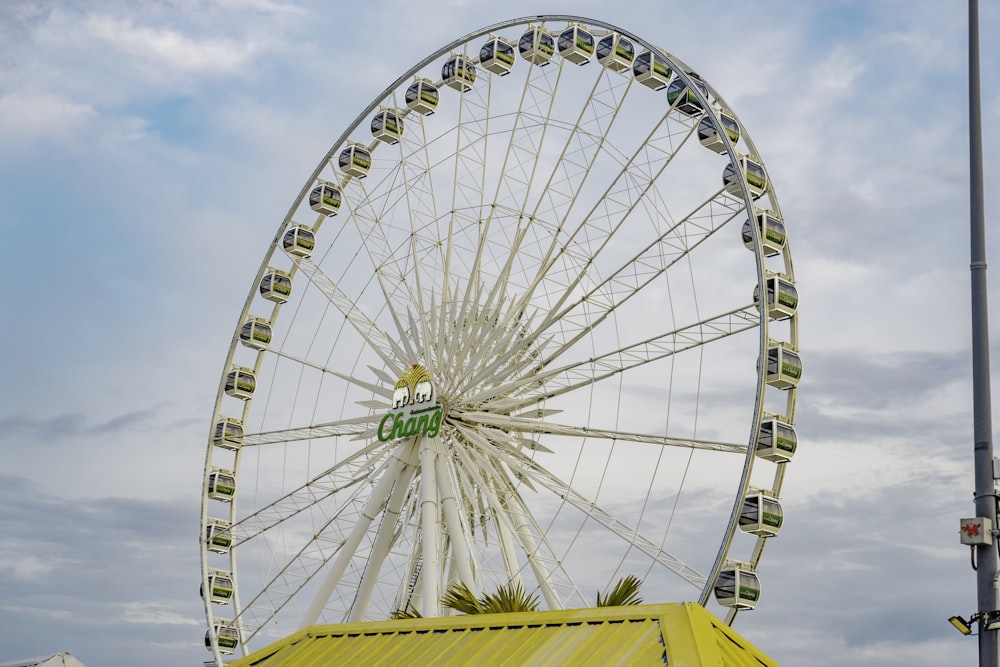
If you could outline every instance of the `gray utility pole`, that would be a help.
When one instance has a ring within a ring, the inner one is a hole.
[[[993,464],[988,317],[982,152],[978,22],[978,0],[969,0],[969,88],[970,178],[971,284],[975,487],[976,516],[988,519],[987,526],[996,528],[996,497]],[[986,629],[996,609],[997,548],[991,539],[976,545],[979,634],[979,667],[998,667],[998,630]]]

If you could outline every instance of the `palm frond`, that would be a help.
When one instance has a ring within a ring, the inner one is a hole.
[[[480,598],[480,602],[486,613],[528,612],[538,610],[539,602],[537,596],[528,595],[519,583],[511,583],[500,586],[494,594],[485,594]]]
[[[418,618],[423,618],[422,614],[410,603],[406,609],[400,609],[393,611],[390,617],[394,620]]]
[[[601,607],[636,605],[642,604],[643,600],[639,597],[638,593],[642,583],[640,579],[633,575],[628,576],[620,579],[610,593],[603,597],[598,591],[596,606]]]
[[[466,614],[477,614],[486,613],[483,608],[480,602],[464,582],[458,581],[449,586],[441,601],[441,606]]]

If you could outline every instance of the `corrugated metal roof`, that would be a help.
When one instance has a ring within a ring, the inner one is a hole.
[[[451,667],[477,667],[569,665],[601,667],[643,665],[668,665],[672,667],[778,667],[776,663],[699,605],[692,603],[566,610],[509,614],[476,615],[313,626],[231,664],[236,667],[326,667],[330,665],[368,667],[426,666]]]

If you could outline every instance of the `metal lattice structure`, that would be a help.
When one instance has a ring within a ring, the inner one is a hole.
[[[511,20],[468,34],[434,52],[393,83],[342,133],[308,178],[263,258],[228,351],[208,441],[202,511],[202,589],[209,628],[205,642],[221,665],[223,653],[251,650],[308,624],[386,619],[404,610],[440,616],[442,592],[458,580],[480,593],[516,581],[551,609],[592,606],[592,593],[628,573],[643,577],[646,600],[693,600],[722,607],[727,620],[755,604],[761,588],[756,573],[764,544],[781,526],[780,492],[785,468],[795,451],[794,411],[799,377],[797,295],[787,234],[767,169],[742,123],[712,85],[667,51],[608,23],[568,15]]]

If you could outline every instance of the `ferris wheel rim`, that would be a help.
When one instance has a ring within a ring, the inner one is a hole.
[[[686,65],[668,53],[637,36],[610,23],[571,15],[547,15],[511,19],[470,33],[453,41],[432,54],[406,72],[388,87],[365,108],[336,141],[308,179],[283,221],[262,262],[242,312],[231,342],[225,368],[230,369],[238,345],[240,328],[250,313],[257,286],[279,246],[283,233],[292,222],[295,214],[323,171],[341,148],[349,142],[352,135],[390,95],[422,70],[459,46],[496,31],[531,24],[563,21],[598,27],[623,35],[649,50],[659,52],[669,63],[678,63],[683,66],[675,68],[675,75],[685,80],[696,96],[703,97],[702,101],[708,109],[709,100],[688,77]],[[727,539],[731,539],[736,530],[735,523],[737,507],[746,493],[749,482],[749,469],[754,460],[753,447],[747,447],[746,460],[740,486],[733,504],[733,515],[726,530]],[[763,395],[766,390],[762,372],[758,371],[758,388],[751,431],[756,431],[763,416]],[[768,318],[763,315],[760,319],[760,354],[762,359],[766,352],[769,339],[767,333]],[[758,286],[763,286],[766,276],[760,252],[756,252],[758,271]],[[220,413],[219,406],[223,398],[224,371],[217,394],[213,425]],[[753,200],[746,191],[745,181],[742,185],[746,211],[754,210]],[[708,576],[701,594],[703,601],[709,595],[714,576]],[[720,568],[728,546],[724,543],[712,573]],[[203,491],[202,518],[203,527],[208,519],[206,495]],[[202,549],[203,586],[207,580],[209,568]],[[738,154],[727,138],[727,151],[731,160],[735,160]],[[792,318],[792,344],[797,346],[797,330],[796,319]],[[214,618],[210,602],[206,601],[206,613],[211,627]],[[743,134],[742,138],[756,155],[756,150],[748,134]],[[211,442],[206,461],[206,474],[211,465]],[[239,586],[234,591],[234,606],[239,606]],[[771,202],[780,215],[777,199],[772,190]],[[791,273],[790,252],[786,247],[788,273]],[[759,540],[755,559],[759,559],[759,552],[765,541]],[[234,580],[236,575],[235,554],[231,558]],[[714,100],[723,101],[714,89],[710,89]],[[775,482],[776,490],[780,491],[780,474]],[[281,307],[279,303],[275,307],[273,321]],[[235,516],[235,497],[231,506],[231,514]],[[755,244],[761,243],[755,230]],[[237,452],[237,465],[241,453]]]

